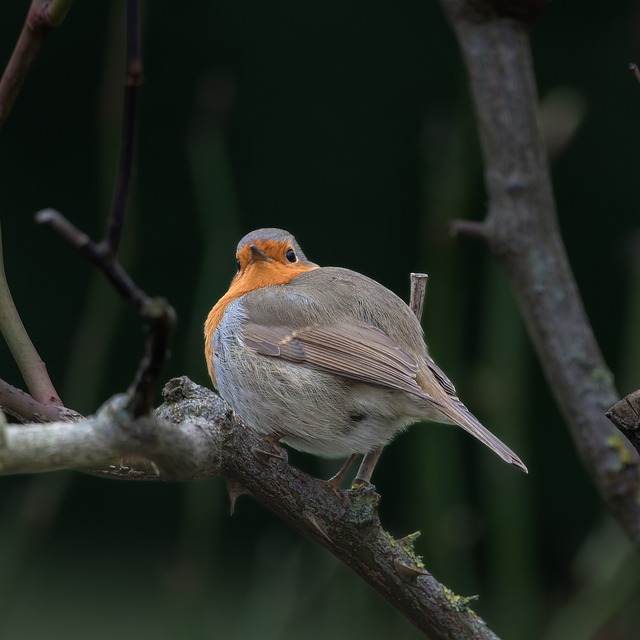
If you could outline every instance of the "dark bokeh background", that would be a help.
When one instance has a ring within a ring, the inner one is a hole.
[[[208,384],[202,353],[202,321],[233,275],[236,240],[254,227],[279,226],[294,232],[311,260],[361,270],[406,297],[410,270],[431,273],[424,323],[432,354],[454,380],[465,403],[522,455],[531,472],[526,478],[453,428],[416,426],[389,447],[376,473],[383,523],[396,537],[421,529],[418,549],[435,576],[459,594],[481,596],[474,607],[504,638],[634,638],[640,623],[640,562],[606,512],[581,465],[532,352],[507,283],[481,244],[449,236],[450,220],[484,216],[481,164],[464,74],[454,38],[437,3],[401,1],[298,3],[236,2],[146,3],[145,74],[136,179],[121,260],[147,292],[167,296],[179,313],[179,325],[166,378],[184,374]],[[224,485],[217,479],[185,486],[113,482],[67,473],[1,479],[0,486],[0,638],[174,638],[418,638],[418,632],[345,568],[245,497],[230,519]],[[144,344],[140,323],[92,269],[51,233],[34,226],[33,213],[51,205],[97,239],[104,230],[117,159],[124,55],[122,2],[75,3],[63,27],[50,37],[0,137],[0,208],[7,274],[20,312],[66,404],[87,413],[129,384]],[[626,68],[638,55],[638,3],[622,0],[616,3],[552,3],[532,33],[532,43],[562,231],[587,310],[622,394],[640,386],[638,242],[640,87]],[[0,57],[7,61],[29,4],[5,6],[0,24]],[[337,464],[300,456],[294,460],[315,474],[329,476]],[[0,377],[21,386],[20,376],[2,343]]]

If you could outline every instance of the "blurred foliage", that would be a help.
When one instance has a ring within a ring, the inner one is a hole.
[[[208,384],[202,353],[202,321],[233,275],[235,242],[251,228],[276,225],[292,231],[313,261],[358,269],[405,295],[410,270],[431,273],[424,322],[431,352],[456,383],[464,402],[527,461],[531,475],[520,476],[459,430],[415,426],[386,450],[376,475],[383,523],[397,537],[420,528],[418,550],[435,576],[459,594],[481,594],[475,608],[500,636],[523,639],[632,639],[640,625],[640,562],[604,509],[581,466],[536,361],[506,281],[480,243],[449,237],[448,224],[454,218],[481,218],[485,207],[480,156],[460,56],[437,3],[423,2],[192,2],[184,7],[156,0],[145,4],[145,70],[137,173],[121,260],[147,293],[167,296],[180,315],[168,377],[184,374]],[[419,633],[344,567],[245,497],[231,519],[222,481],[216,479],[187,486],[109,482],[69,473],[3,479],[0,485],[0,638],[148,638],[418,638]],[[142,349],[141,325],[96,273],[56,237],[34,225],[33,213],[47,206],[58,208],[95,239],[103,234],[116,166],[124,57],[122,2],[75,3],[63,27],[49,38],[0,137],[0,199],[7,273],[22,316],[66,404],[86,413],[129,384]],[[640,164],[640,88],[626,67],[638,57],[640,17],[636,1],[610,4],[552,3],[531,35],[562,230],[587,311],[623,394],[639,386],[638,171]],[[7,61],[24,19],[28,3],[11,3],[0,22],[0,56]],[[294,454],[295,463],[327,477],[338,464]],[[20,377],[2,343],[0,376],[19,386]]]

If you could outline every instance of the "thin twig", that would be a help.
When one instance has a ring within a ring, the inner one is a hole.
[[[462,235],[478,239],[486,239],[486,226],[484,222],[469,220],[454,220],[451,224],[450,229],[453,236]]]
[[[429,275],[421,273],[411,273],[410,280],[410,301],[409,305],[412,311],[419,321],[421,320],[423,311],[427,284]]]
[[[77,420],[83,417],[74,410],[55,404],[39,402],[31,395],[19,389],[0,379],[0,407],[4,412],[20,422],[44,422]]]
[[[52,209],[43,210],[35,215],[38,223],[52,228],[83,256],[102,271],[125,301],[133,307],[147,326],[147,339],[144,356],[128,392],[135,416],[149,412],[153,405],[153,389],[160,373],[169,355],[169,343],[176,319],[175,311],[167,301],[161,298],[151,298],[134,283],[115,258],[121,237],[133,170],[139,90],[142,80],[142,60],[140,44],[140,21],[139,0],[127,0],[127,61],[120,157],[113,205],[109,219],[105,239],[98,244],[94,242],[60,213]]]
[[[52,209],[47,209],[36,213],[36,221],[40,224],[50,227],[83,256],[102,271],[124,300],[132,306],[146,324],[148,333],[145,353],[129,391],[135,410],[135,415],[142,415],[152,408],[153,388],[162,369],[169,355],[169,344],[176,317],[174,310],[168,302],[161,298],[151,298],[135,284],[121,266],[103,246],[95,243],[60,213]]]
[[[62,404],[47,371],[46,367],[35,348],[24,326],[13,301],[4,268],[1,227],[0,230],[0,332],[3,336],[28,388],[32,395],[35,402],[57,406]]]
[[[94,242],[63,215],[54,209],[46,209],[37,213],[35,218],[37,223],[51,228],[92,264],[100,269],[125,301],[129,304],[139,313],[148,301],[148,295],[138,287],[119,264],[102,246]]]
[[[140,91],[143,79],[143,68],[140,43],[140,17],[139,0],[127,0],[127,54],[120,152],[120,156],[113,203],[109,218],[106,237],[104,241],[105,247],[113,256],[117,254],[121,238],[133,171],[135,155],[138,106]]]
[[[72,0],[33,0],[28,12],[26,20],[18,40],[0,81],[0,129],[4,125],[11,111],[22,86],[30,69],[42,46],[45,38],[51,30],[60,26],[72,4]]]

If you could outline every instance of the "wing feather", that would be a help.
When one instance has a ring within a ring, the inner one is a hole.
[[[316,368],[334,374],[361,381],[407,392],[440,405],[438,401],[426,392],[416,381],[418,366],[416,361],[383,332],[372,326],[365,326],[346,323],[336,323],[326,326],[309,326],[296,330],[280,326],[271,327],[249,323],[243,328],[242,335],[245,344],[259,353]]]

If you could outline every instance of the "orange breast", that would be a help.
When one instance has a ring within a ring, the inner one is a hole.
[[[270,286],[278,286],[284,284],[304,272],[318,268],[316,265],[311,266],[305,265],[284,265],[278,262],[259,262],[250,264],[236,275],[232,281],[229,290],[215,305],[209,313],[204,325],[205,347],[205,355],[208,372],[215,387],[213,336],[222,319],[227,306],[234,300],[254,290]]]

